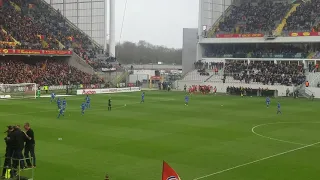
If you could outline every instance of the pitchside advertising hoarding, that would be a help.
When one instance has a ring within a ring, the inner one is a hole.
[[[141,91],[140,87],[128,87],[126,88],[115,88],[99,89],[85,89],[77,90],[77,95],[84,95],[101,94],[118,93],[129,92],[134,92]]]

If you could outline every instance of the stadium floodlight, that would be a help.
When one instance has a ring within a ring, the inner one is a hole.
[[[36,98],[36,95],[37,87],[36,83],[21,83],[19,84],[0,84],[0,99],[15,99],[32,98]]]

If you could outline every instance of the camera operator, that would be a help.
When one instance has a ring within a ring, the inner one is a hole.
[[[8,126],[7,128],[8,128],[6,132],[4,132],[8,134],[7,135],[4,139],[6,144],[6,148],[5,159],[2,172],[2,176],[0,177],[6,178],[10,178],[11,159],[13,155],[12,138],[12,134],[13,130],[14,130],[12,126]]]
[[[24,148],[24,144],[28,139],[30,140],[31,138],[27,136],[25,132],[21,131],[20,126],[18,125],[16,126],[14,126],[14,131],[12,132],[12,136],[13,154],[13,167],[16,171],[18,168],[19,162],[20,160],[20,168],[23,169],[24,167],[24,163],[23,156],[22,152]]]

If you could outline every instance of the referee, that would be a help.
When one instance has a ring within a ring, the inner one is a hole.
[[[35,143],[34,132],[31,128],[29,123],[28,122],[24,124],[24,128],[26,131],[27,136],[29,137],[26,141],[24,151],[24,156],[26,159],[26,161],[28,168],[36,167],[35,147]],[[31,165],[30,156],[29,156],[30,154],[33,160],[33,162]]]

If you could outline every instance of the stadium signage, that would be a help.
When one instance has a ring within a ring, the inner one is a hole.
[[[0,99],[8,99],[12,97],[9,95],[0,95]]]
[[[320,36],[320,32],[292,32],[288,34],[290,35],[289,36],[293,37],[302,36]]]
[[[102,68],[103,73],[104,72],[107,72],[116,71],[116,68]]]
[[[77,95],[82,95],[99,94],[103,94],[114,93],[131,92],[135,92],[140,91],[142,90],[138,87],[130,87],[128,88],[115,88],[99,89],[89,89],[77,90]]]
[[[252,34],[218,34],[217,33],[216,38],[249,38],[260,37],[264,37],[264,34],[258,33],[254,33]]]
[[[0,54],[9,55],[45,55],[62,56],[70,56],[72,55],[72,51],[66,50],[40,50],[22,49],[0,49]]]
[[[94,90],[89,90],[83,89],[82,92],[83,95],[90,95],[98,93]],[[77,92],[77,94],[78,94],[78,93]]]

